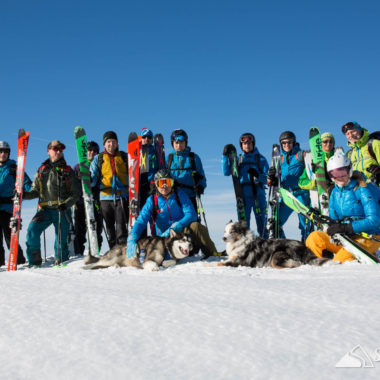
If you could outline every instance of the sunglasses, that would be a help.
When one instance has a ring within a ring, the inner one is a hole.
[[[289,145],[293,144],[293,141],[291,140],[285,140],[280,142],[282,143],[280,144],[285,145]]]
[[[329,139],[322,141],[322,144],[333,144],[333,140]]]
[[[145,135],[141,137],[143,138],[141,139],[152,139],[152,136],[147,135]]]
[[[182,135],[178,135],[174,136],[174,141],[177,142],[181,142],[185,141],[185,137]]]
[[[253,140],[251,136],[242,136],[240,140],[241,143],[246,143],[253,142]]]
[[[9,150],[5,149],[0,149],[0,153],[5,153],[3,154],[8,153],[9,153]]]
[[[156,186],[159,187],[163,187],[165,185],[169,186],[167,187],[172,187],[174,183],[174,180],[170,178],[162,178],[164,179],[159,179],[155,181]]]
[[[348,169],[345,167],[341,168],[339,168],[331,170],[329,173],[330,177],[335,180],[338,179],[342,178],[348,175]]]
[[[50,149],[56,152],[61,152],[64,150],[60,147],[51,147]]]

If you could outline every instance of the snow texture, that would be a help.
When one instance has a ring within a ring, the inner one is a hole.
[[[22,265],[17,272],[7,272],[4,267],[0,269],[0,284],[3,292],[1,309],[0,352],[1,378],[7,379],[235,379],[378,379],[380,375],[380,342],[377,326],[380,307],[378,267],[351,263],[321,267],[304,266],[294,269],[205,267],[202,262],[191,260],[158,272],[149,272],[132,268],[111,268],[94,271],[82,270],[83,259],[73,258],[66,267],[56,269],[48,265],[34,270]]]

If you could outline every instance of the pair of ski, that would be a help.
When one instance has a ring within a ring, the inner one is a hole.
[[[148,146],[143,146],[141,136],[139,136],[134,132],[130,132],[128,139],[128,164],[129,186],[129,215],[128,232],[130,232],[139,214],[140,198],[140,178],[141,174],[149,172],[149,163]],[[154,134],[153,141],[158,161],[158,169],[165,169],[165,162],[164,139],[162,134]]]

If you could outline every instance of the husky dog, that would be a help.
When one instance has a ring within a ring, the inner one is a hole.
[[[145,250],[145,258],[140,264],[140,253],[131,259],[126,256],[126,249],[127,245],[117,245],[100,258],[95,257],[91,255],[86,256],[84,269],[94,269],[110,267],[111,266],[126,267],[130,266],[155,271],[159,270],[159,266],[162,265],[165,267],[171,266],[176,264],[177,260],[187,257],[192,249],[192,244],[190,235],[170,229],[170,236],[166,238],[162,237],[147,237],[143,238],[138,241],[139,252]],[[167,251],[166,256],[164,251]]]
[[[225,261],[217,264],[221,266],[231,266],[235,267],[239,266],[260,267],[271,267],[280,269],[285,268],[294,268],[304,264],[317,265],[322,265],[330,259],[324,258],[319,258],[301,242],[295,240],[285,239],[264,239],[254,236],[253,232],[248,229],[246,221],[236,222],[231,221],[226,225],[222,241],[226,242],[226,251],[229,258]]]

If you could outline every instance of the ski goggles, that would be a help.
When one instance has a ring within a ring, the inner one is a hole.
[[[340,168],[334,169],[330,171],[329,170],[329,174],[331,178],[335,180],[338,179],[345,177],[348,175],[349,171],[347,167],[344,167]]]
[[[155,181],[156,186],[159,187],[163,187],[165,185],[169,187],[172,187],[174,183],[174,180],[171,178],[163,178]]]
[[[174,141],[179,142],[177,141],[181,142],[185,141],[185,136],[181,135],[175,135],[173,139]]]
[[[241,143],[246,143],[253,142],[253,140],[252,136],[246,135],[248,136],[242,136],[240,140]]]
[[[354,122],[348,122],[348,123],[342,126],[342,131],[344,134],[349,130],[355,129],[361,131],[362,129],[362,128],[358,123]]]

